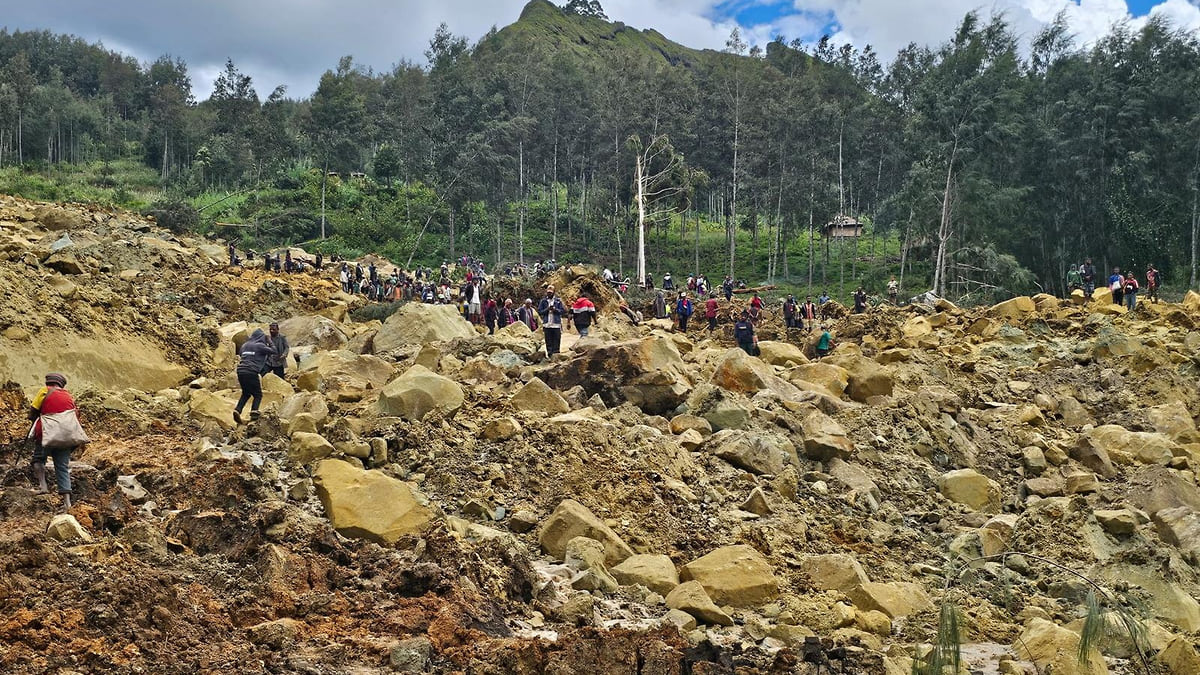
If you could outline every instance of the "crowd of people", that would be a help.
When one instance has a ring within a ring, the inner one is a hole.
[[[1120,267],[1114,267],[1107,279],[1107,287],[1111,295],[1113,304],[1123,305],[1130,311],[1136,310],[1139,295],[1144,290],[1148,301],[1157,303],[1159,289],[1163,281],[1161,273],[1151,262],[1144,272],[1145,286],[1141,284],[1135,272],[1131,269],[1123,273]],[[1087,258],[1081,265],[1069,265],[1066,277],[1066,286],[1068,295],[1079,289],[1086,299],[1093,299],[1097,284],[1098,272],[1091,258]]]

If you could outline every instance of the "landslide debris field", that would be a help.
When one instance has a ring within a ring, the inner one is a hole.
[[[553,280],[569,302],[580,287],[599,295],[600,321],[589,339],[564,336],[565,354],[546,360],[539,339],[519,325],[483,336],[447,307],[406,305],[380,321],[358,322],[364,300],[342,294],[332,278],[226,268],[224,243],[170,235],[139,216],[82,205],[50,205],[0,197],[0,382],[0,420],[6,431],[0,465],[0,673],[577,673],[610,674],[825,673],[907,674],[935,640],[941,603],[957,606],[965,673],[1198,673],[1200,500],[1198,295],[1177,304],[1142,304],[1135,316],[1107,303],[1037,296],[968,311],[949,304],[890,308],[834,321],[836,352],[817,362],[807,334],[784,335],[773,318],[763,327],[762,358],[751,358],[697,324],[685,336],[654,320],[635,326],[617,310],[619,300],[582,267],[559,271]],[[45,371],[65,372],[94,442],[75,456],[76,506],[50,528],[60,500],[31,491],[24,411]],[[268,375],[262,420],[240,428],[233,423],[235,346],[269,321],[279,321],[300,359],[289,363],[287,381]],[[1077,657],[1090,585],[1077,572],[1103,588],[1102,612],[1125,608],[1145,630],[1145,665],[1119,626],[1104,631],[1085,662]]]

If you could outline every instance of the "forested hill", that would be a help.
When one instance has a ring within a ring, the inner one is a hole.
[[[1089,255],[1104,267],[1158,265],[1175,285],[1194,284],[1200,174],[1200,51],[1196,39],[1155,18],[1138,31],[1122,25],[1092,46],[1078,46],[1061,20],[1024,40],[1001,19],[969,14],[943,45],[908,47],[886,64],[867,46],[808,45],[779,38],[764,49],[750,48],[735,32],[722,52],[689,49],[656,33],[609,22],[597,0],[572,0],[563,7],[532,0],[517,22],[472,41],[441,28],[431,38],[425,63],[402,62],[384,73],[361,67],[348,55],[332,66],[310,96],[250,80],[231,59],[208,100],[195,101],[186,63],[167,55],[148,65],[76,38],[40,32],[0,32],[0,189],[35,197],[97,199],[144,207],[152,202],[172,221],[239,237],[255,248],[303,240],[346,253],[378,251],[398,260],[431,263],[468,252],[495,263],[551,257],[597,261],[631,274],[637,265],[639,221],[645,223],[648,271],[721,275],[807,286],[830,284],[843,293],[860,282],[878,290],[890,274],[906,274],[905,288],[980,299],[1041,288],[1060,289],[1065,267]],[[862,238],[823,240],[821,226],[841,216],[864,223]]]

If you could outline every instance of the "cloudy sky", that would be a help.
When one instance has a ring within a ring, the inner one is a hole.
[[[165,53],[184,59],[189,65],[197,98],[206,98],[227,57],[251,77],[263,97],[279,84],[287,85],[290,97],[307,97],[324,71],[335,66],[340,56],[350,54],[360,63],[382,71],[405,59],[423,64],[427,42],[440,22],[474,41],[493,26],[504,26],[516,20],[526,0],[105,0],[0,0],[0,25],[10,30],[44,29],[75,34],[148,62]],[[825,32],[860,46],[871,43],[887,60],[909,41],[937,45],[946,39],[967,11],[1003,12],[1022,35],[1029,35],[1064,10],[1081,44],[1103,35],[1115,22],[1130,21],[1136,24],[1150,14],[1166,14],[1181,28],[1200,30],[1200,0],[600,0],[611,18],[639,28],[655,28],[675,41],[697,48],[721,48],[734,25],[740,25],[752,44],[761,44],[779,35],[814,42]]]

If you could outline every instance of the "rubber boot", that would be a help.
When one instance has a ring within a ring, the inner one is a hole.
[[[37,492],[41,494],[48,492],[48,489],[46,481],[46,468],[44,463],[39,462],[32,465],[34,479],[37,483]]]
[[[253,421],[258,421],[260,418],[260,412],[257,410],[252,410],[250,414],[250,419]]]
[[[72,496],[70,492],[65,492],[60,494],[62,494],[64,501],[64,511],[69,511],[72,506]]]
[[[240,411],[235,410],[233,414],[233,418],[235,423],[239,425],[243,423],[243,419],[241,416]]]

